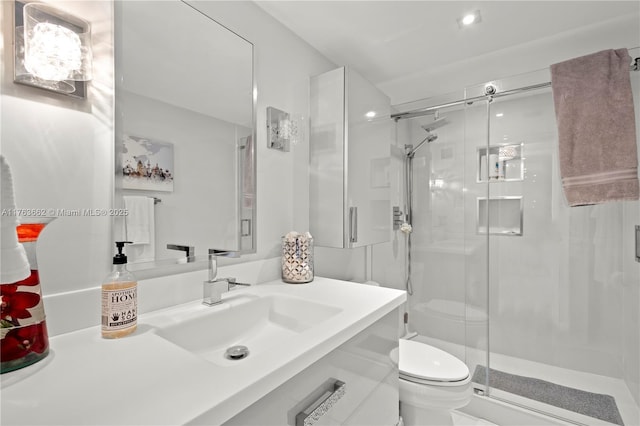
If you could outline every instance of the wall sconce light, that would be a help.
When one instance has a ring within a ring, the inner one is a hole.
[[[267,107],[267,122],[268,148],[279,150],[285,152],[289,152],[291,143],[297,143],[299,135],[299,127],[297,121],[291,118],[290,114],[272,107]]]
[[[90,24],[81,19],[43,3],[23,3],[15,1],[15,51],[14,82],[82,98],[86,97],[86,82],[92,79],[92,60]]]

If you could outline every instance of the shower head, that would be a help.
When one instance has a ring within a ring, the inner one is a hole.
[[[405,145],[406,156],[410,158],[414,157],[416,152],[426,143],[429,143],[434,141],[439,137],[435,134],[429,133],[426,138],[421,141],[418,145],[414,147],[413,145]]]
[[[443,118],[437,118],[430,122],[421,126],[424,130],[428,132],[432,132],[432,131],[448,124],[450,123],[446,117],[441,117]]]
[[[417,146],[409,145],[405,145],[405,153],[408,158],[413,158],[418,150],[426,143],[430,143],[434,141],[438,138],[437,134],[431,132],[436,129],[441,127],[449,123],[446,117],[437,118],[437,111],[436,113],[436,118],[432,121],[428,123],[421,126],[427,133],[427,135]]]
[[[438,135],[433,133],[430,133],[427,137],[424,142],[429,143],[433,142],[434,141],[438,138]]]

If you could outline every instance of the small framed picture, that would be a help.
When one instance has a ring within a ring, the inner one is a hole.
[[[123,140],[122,158],[123,176],[123,189],[130,189],[173,192],[174,172],[174,151],[173,144],[142,137],[129,135],[124,135]]]

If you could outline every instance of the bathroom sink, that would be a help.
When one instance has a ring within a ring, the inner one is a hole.
[[[341,308],[311,301],[305,299],[277,294],[259,296],[245,296],[211,307],[199,306],[187,315],[178,315],[173,322],[157,328],[157,335],[211,362],[221,365],[240,365],[241,361],[229,358],[226,353],[229,348],[240,345],[247,347],[249,352],[248,358],[255,357],[264,351],[284,346],[291,338],[298,336],[342,311]]]

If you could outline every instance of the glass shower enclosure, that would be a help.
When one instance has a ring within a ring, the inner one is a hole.
[[[410,327],[419,334],[416,338],[450,352],[466,362],[473,376],[475,393],[573,422],[587,424],[639,424],[640,383],[640,263],[635,262],[635,225],[640,225],[640,201],[614,202],[591,206],[567,207],[559,174],[556,122],[548,69],[465,89],[460,92],[398,106],[399,112],[420,109],[427,110],[426,114],[396,120],[398,144],[416,144],[426,136],[423,128],[436,119],[448,122],[435,131],[438,137],[415,152],[412,165],[411,287],[413,293],[409,298]],[[636,112],[640,110],[640,73],[631,73]]]

